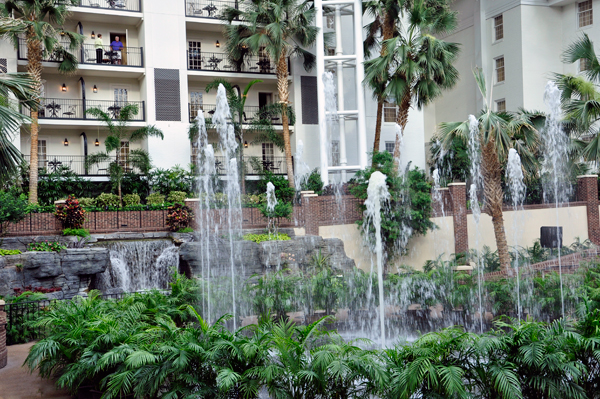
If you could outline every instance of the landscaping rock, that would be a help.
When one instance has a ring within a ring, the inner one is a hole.
[[[61,274],[61,264],[59,254],[54,252],[27,252],[25,261],[23,264],[25,275],[35,278],[44,278],[57,276]]]

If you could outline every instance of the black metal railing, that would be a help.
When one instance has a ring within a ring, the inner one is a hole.
[[[275,114],[265,111],[261,111],[261,107],[257,106],[246,106],[242,115],[242,123],[250,124],[254,121],[261,119],[266,120],[270,120],[272,124],[277,125],[282,124],[282,119],[280,113]],[[210,124],[211,120],[217,106],[213,104],[205,104],[201,105],[188,103],[189,113],[189,119],[190,123],[194,122],[199,112],[203,112],[205,120]]]
[[[143,47],[125,47],[120,51],[113,51],[110,45],[103,46],[97,50],[94,44],[83,44],[79,49],[69,50],[77,59],[80,64],[88,64],[118,66],[143,67]],[[17,50],[17,55],[19,60],[27,60],[28,53],[26,39],[19,39]],[[47,62],[63,62],[63,56],[54,52],[50,52],[41,60]],[[63,47],[68,48],[68,43],[63,43]]]
[[[276,64],[266,57],[262,56],[248,56],[240,61],[231,61],[226,53],[205,52],[193,50],[188,50],[187,54],[188,60],[188,70],[199,70],[221,72],[235,72],[267,74],[276,74]]]
[[[80,63],[85,64],[112,65],[138,67],[143,67],[143,48],[139,47],[125,47],[120,51],[113,51],[112,46],[106,45],[101,48],[96,48],[96,46],[92,44],[84,44],[82,47],[82,56],[80,56]]]
[[[114,120],[118,119],[120,115],[120,111],[125,105],[134,104],[138,105],[138,111],[137,115],[132,115],[130,121],[145,121],[145,101],[140,101],[136,102],[130,101],[126,103],[107,100],[59,99],[61,98],[45,98],[40,100],[40,107],[38,111],[38,119],[80,120],[88,119],[95,120],[94,116],[87,114],[86,110],[93,108],[97,108],[103,111],[107,114]],[[30,117],[30,108],[22,107],[21,112]]]
[[[284,175],[287,174],[287,167],[286,158],[281,156],[266,157],[248,156],[244,156],[243,166],[245,175],[259,175],[265,171],[271,172],[275,174],[280,174]],[[226,165],[227,159],[222,156],[215,156],[215,168],[218,175],[226,175]]]
[[[234,0],[186,0],[186,16],[190,17],[211,18],[218,18],[221,13],[228,7],[238,8],[238,1]]]
[[[126,11],[141,12],[141,0],[79,0],[79,6],[82,7],[98,8],[111,10]]]
[[[109,166],[112,161],[105,161],[95,164],[86,166],[87,157],[83,155],[38,155],[38,169],[43,173],[51,173],[63,168],[67,168],[78,175],[85,176],[109,176]],[[126,171],[130,172],[141,173],[137,168],[132,168],[125,158],[122,163]],[[30,155],[23,155],[24,160],[28,163],[30,162]]]

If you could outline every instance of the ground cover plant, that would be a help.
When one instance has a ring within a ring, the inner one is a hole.
[[[282,233],[275,233],[271,234],[247,234],[243,236],[243,240],[252,241],[256,243],[259,243],[267,241],[286,241],[291,239],[288,234]]]
[[[45,241],[41,242],[33,242],[28,244],[27,249],[28,251],[41,252],[59,252],[67,247],[59,242],[54,242]]]

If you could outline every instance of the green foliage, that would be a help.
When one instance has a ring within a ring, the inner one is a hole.
[[[146,198],[146,203],[150,205],[157,205],[164,204],[165,202],[165,197],[163,194],[157,193],[153,193]]]
[[[40,173],[38,180],[38,197],[40,205],[53,205],[55,201],[64,199],[69,195],[74,195],[76,198],[90,196],[91,190],[94,183],[80,177],[67,166],[61,166],[51,173]],[[22,187],[26,193],[28,189],[29,179],[27,174],[22,176],[23,183]],[[29,173],[26,170],[22,173]]]
[[[67,247],[59,242],[54,242],[45,241],[41,242],[37,242],[29,243],[27,247],[27,251],[42,252],[59,252]]]
[[[139,205],[141,201],[140,196],[137,194],[127,194],[123,196],[123,202],[124,206],[137,205]]]
[[[150,188],[149,177],[145,175],[140,175],[136,173],[132,172],[127,172],[123,174],[122,183],[122,190],[123,194],[135,194],[139,195],[141,199],[145,199],[150,192]]]
[[[187,197],[187,193],[182,191],[173,191],[171,192],[170,192],[167,198],[168,202],[175,203],[182,203],[182,205]]]
[[[282,175],[276,175],[269,171],[265,171],[261,176],[260,180],[257,182],[256,189],[256,194],[262,194],[266,193],[267,189],[267,183],[271,182],[275,188],[275,195],[278,201],[283,202],[291,202],[295,195],[295,190],[289,187],[289,184],[286,178]]]
[[[21,252],[20,250],[12,250],[0,249],[0,256],[14,255],[18,255],[22,253]]]
[[[316,194],[321,195],[323,187],[323,182],[320,174],[318,168],[314,168],[306,180],[302,182],[300,189],[303,191],[314,191]]]
[[[85,208],[94,207],[96,203],[96,200],[93,198],[88,198],[84,197],[78,199],[81,206]]]
[[[74,228],[67,228],[62,231],[63,236],[70,236],[85,237],[89,237],[90,235],[89,231],[86,229],[80,228],[76,229]]]
[[[264,193],[260,194],[246,194],[242,195],[241,202],[243,207],[251,208],[255,208],[260,206],[262,204],[266,203],[266,195],[267,194]]]
[[[95,202],[95,206],[100,208],[113,207],[120,207],[120,201],[118,195],[110,193],[102,193],[96,198]]]
[[[63,228],[77,229],[81,229],[85,222],[85,214],[86,212],[75,197],[69,195],[64,205],[57,205],[56,210],[54,214],[57,219],[62,223]]]
[[[6,229],[9,223],[14,223],[18,222],[24,218],[27,210],[27,202],[24,196],[19,196],[11,192],[0,191],[0,236],[6,233]]]
[[[193,233],[194,231],[194,229],[190,227],[184,227],[186,228],[182,228],[178,230],[177,229],[177,233]]]
[[[359,199],[367,199],[367,187],[372,173],[379,171],[387,176],[386,180],[390,197],[389,209],[382,209],[382,231],[383,241],[388,257],[392,258],[405,250],[409,237],[423,235],[429,230],[435,228],[430,219],[432,210],[431,199],[431,187],[424,172],[417,168],[407,169],[403,177],[399,175],[393,161],[393,156],[387,152],[373,153],[373,166],[365,170],[359,171],[350,182],[350,192]],[[357,222],[361,227],[364,223],[363,219]],[[366,207],[362,204],[360,208],[364,211]],[[373,228],[369,235],[375,233]]]
[[[267,204],[264,203],[259,205],[258,207],[265,218],[281,218],[290,219],[293,212],[293,207],[291,203],[280,201],[279,200],[272,211],[267,209]]]
[[[192,221],[194,216],[193,211],[188,207],[180,203],[176,203],[169,207],[167,212],[166,223],[169,227],[170,230],[175,232],[181,229],[187,228]]]
[[[171,192],[178,191],[188,193],[194,192],[193,188],[195,177],[193,173],[179,166],[176,166],[171,169],[163,169],[157,168],[152,170],[148,175],[148,179],[151,192],[159,193],[167,197]]]
[[[291,274],[284,270],[268,274],[258,278],[257,283],[249,288],[253,294],[253,306],[258,315],[266,320],[272,316],[278,319],[287,319],[286,313],[295,309],[294,305],[294,301],[300,280],[300,276],[296,274]]]
[[[259,243],[267,241],[286,241],[290,240],[289,235],[282,233],[278,233],[274,234],[247,234],[243,236],[243,240],[252,241],[256,243]]]

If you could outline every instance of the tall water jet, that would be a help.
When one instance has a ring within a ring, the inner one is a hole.
[[[268,229],[269,235],[274,232],[276,233],[275,228],[275,220],[274,214],[275,208],[278,202],[275,193],[275,187],[271,182],[267,182],[267,189],[266,194],[267,202],[266,209],[269,216],[268,219]]]
[[[302,186],[306,183],[311,172],[310,168],[304,159],[304,145],[302,140],[298,140],[294,159],[295,165],[294,174],[295,186],[297,191],[300,191]]]
[[[513,226],[515,249],[515,259],[514,264],[516,283],[517,307],[517,315],[519,320],[521,320],[522,308],[521,310],[520,288],[519,255],[517,244],[520,240],[521,236],[521,226],[518,225],[521,219],[517,217],[516,212],[522,209],[526,193],[526,186],[524,182],[524,178],[520,156],[514,148],[509,149],[506,174],[511,195],[511,201],[515,214],[513,218]]]
[[[382,349],[385,345],[385,307],[383,279],[383,263],[384,259],[383,244],[381,233],[381,211],[389,201],[390,195],[387,188],[386,180],[386,176],[377,170],[370,176],[367,192],[368,197],[365,203],[366,209],[365,214],[367,218],[367,222],[365,223],[366,235],[368,238],[371,226],[375,229],[375,237],[374,250],[376,258],[378,281],[380,330],[381,334],[381,343]]]
[[[541,136],[544,158],[542,165],[542,174],[547,177],[543,179],[544,197],[544,201],[547,202],[549,197],[547,195],[550,191],[554,197],[556,213],[557,243],[561,243],[559,232],[559,205],[567,201],[571,190],[571,186],[569,182],[570,172],[568,166],[568,156],[569,138],[562,129],[561,124],[561,98],[562,92],[557,86],[555,82],[549,81],[546,86],[544,100],[548,113],[543,133]],[[558,244],[558,260],[561,296],[561,301],[562,317],[565,314],[561,257],[561,248]]]
[[[339,159],[334,159],[333,155],[334,143],[335,141],[339,147],[337,153],[341,155],[339,152],[346,149],[341,147],[346,145],[340,142],[340,131],[339,133],[340,121],[338,116],[337,99],[337,94],[334,75],[331,71],[323,72],[322,79],[324,84],[325,98],[325,112],[326,110],[325,126],[320,127],[322,131],[325,131],[327,139],[327,147],[323,150],[327,151],[327,161],[328,166],[337,166]]]

